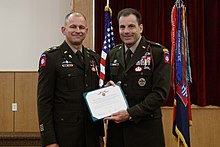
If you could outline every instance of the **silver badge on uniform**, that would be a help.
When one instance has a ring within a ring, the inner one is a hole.
[[[119,63],[117,63],[117,59],[114,59],[113,63],[110,63],[110,66],[119,66]]]
[[[140,78],[138,81],[139,86],[143,87],[144,85],[145,87],[146,82],[147,81],[143,78]]]
[[[71,61],[65,60],[62,62],[62,67],[67,68],[65,67],[69,68],[67,67],[73,67],[73,63]]]
[[[44,130],[44,125],[42,124],[40,124],[40,132],[43,132]]]

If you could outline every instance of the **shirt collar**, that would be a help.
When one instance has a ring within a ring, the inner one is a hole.
[[[142,37],[141,35],[138,40],[133,46],[129,48],[132,52],[134,54],[135,51],[139,44]],[[128,48],[125,44],[125,53],[128,49]]]
[[[69,45],[68,42],[66,42],[73,52],[76,53],[78,50],[74,48]],[[82,54],[83,53],[82,50],[82,46],[79,50]]]
[[[75,54],[78,50],[74,48],[72,48],[70,47]],[[82,54],[82,48],[81,48],[79,50]]]

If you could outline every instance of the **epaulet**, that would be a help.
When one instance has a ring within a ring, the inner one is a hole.
[[[96,53],[93,49],[89,48],[86,48],[87,50],[91,52]]]
[[[155,46],[160,48],[164,50],[162,51],[167,51],[168,49],[164,46],[158,43],[151,41],[147,40],[148,43],[152,45],[150,46]]]
[[[122,48],[122,44],[117,44],[119,45],[115,45],[112,49],[113,50]]]
[[[59,49],[59,46],[54,46],[52,47],[47,49],[46,51],[50,53],[55,51]]]
[[[158,46],[162,48],[164,48],[164,46],[156,42],[155,42],[148,40],[147,41],[148,43],[154,46]]]
[[[94,50],[90,48],[86,48],[87,50],[86,51],[90,54],[94,56],[97,56],[98,55]]]

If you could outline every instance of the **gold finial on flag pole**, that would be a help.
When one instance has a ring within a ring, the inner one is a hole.
[[[110,7],[109,6],[109,0],[107,0],[106,6],[105,7],[105,11],[109,11],[111,16],[112,16],[112,11]]]

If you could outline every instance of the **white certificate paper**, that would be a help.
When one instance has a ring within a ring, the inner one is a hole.
[[[128,107],[128,105],[123,92],[119,84],[116,84],[116,86],[110,86],[99,89],[89,92],[83,93],[84,97],[89,109],[92,116],[93,121],[95,121],[111,115],[111,114],[116,112],[120,110],[126,110]]]

